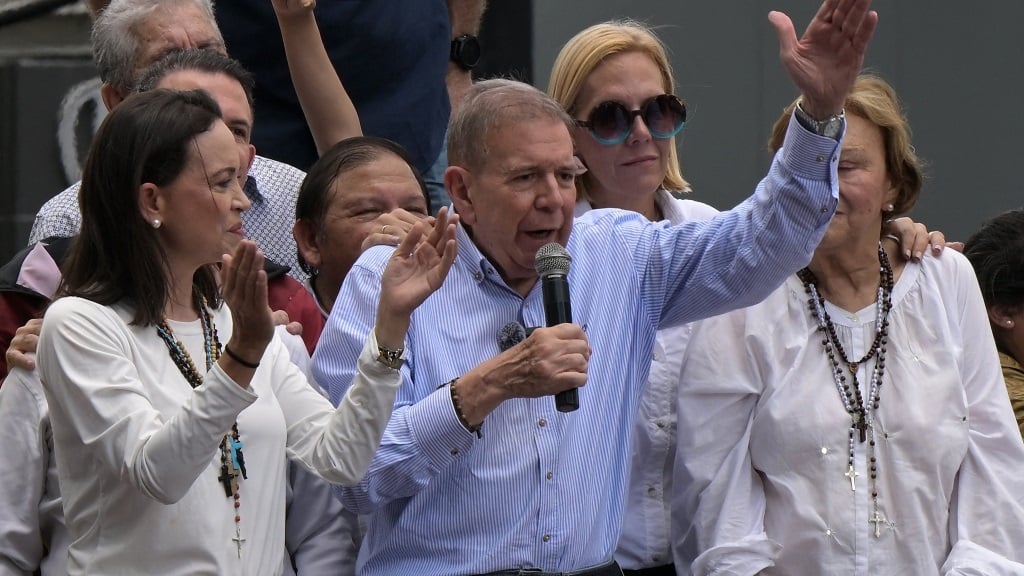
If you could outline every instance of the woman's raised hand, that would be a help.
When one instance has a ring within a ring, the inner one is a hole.
[[[258,364],[267,345],[273,337],[274,323],[267,299],[267,277],[264,267],[264,257],[251,240],[242,240],[236,248],[233,256],[224,254],[221,274],[223,298],[231,310],[233,325],[232,335],[227,345],[233,354],[250,364]]]
[[[431,227],[427,222],[417,222],[395,250],[382,275],[380,300],[378,305],[376,330],[378,342],[382,345],[393,348],[400,348],[407,330],[411,313],[431,294],[441,286],[453,264],[457,250],[455,234],[458,215],[449,216],[447,207],[441,209],[429,235],[423,238],[424,230]]]

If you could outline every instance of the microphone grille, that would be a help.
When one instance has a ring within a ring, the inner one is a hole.
[[[544,245],[538,250],[535,256],[535,268],[538,274],[542,277],[550,275],[567,275],[569,271],[571,262],[571,257],[564,247],[557,243],[553,242]]]

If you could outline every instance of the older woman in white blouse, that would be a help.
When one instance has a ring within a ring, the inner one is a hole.
[[[676,559],[693,560],[693,574],[1024,574],[1024,450],[1005,391],[982,298],[969,263],[957,252],[907,263],[893,256],[894,244],[877,240],[884,220],[911,209],[921,187],[921,169],[910,142],[908,127],[892,88],[876,77],[860,77],[846,103],[846,135],[838,164],[840,197],[837,213],[810,264],[759,305],[705,321],[695,330],[684,365],[679,402],[676,513],[692,522],[676,527]],[[772,149],[779,147],[792,106],[776,124]]]

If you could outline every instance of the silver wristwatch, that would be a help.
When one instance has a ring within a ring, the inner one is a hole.
[[[839,114],[833,115],[823,120],[817,120],[811,117],[802,107],[801,103],[798,103],[795,110],[795,116],[799,123],[805,128],[819,135],[838,140],[842,129],[845,117],[845,111],[840,111]]]
[[[395,349],[391,349],[384,346],[378,345],[378,354],[377,361],[392,369],[400,369],[404,361],[402,355],[404,352],[404,348]]]

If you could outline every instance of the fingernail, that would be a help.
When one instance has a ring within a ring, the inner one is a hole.
[[[921,251],[917,251],[916,253],[915,251],[913,258],[916,260],[918,260],[922,258],[923,254]]]
[[[940,244],[935,244],[932,246],[934,253],[938,254],[939,253],[944,249],[944,245]]]
[[[905,250],[903,254],[905,259],[911,259],[911,251],[909,250]]]

